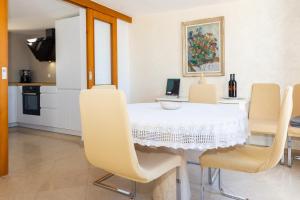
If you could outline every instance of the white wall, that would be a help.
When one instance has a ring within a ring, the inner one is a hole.
[[[9,45],[8,49],[9,53],[9,68],[8,66],[9,71],[8,78],[9,82],[18,82],[20,81],[19,70],[24,69],[29,69],[31,65],[30,54],[27,47],[25,42],[27,38],[27,36],[26,35],[13,33],[10,32],[8,37],[9,41],[8,45]]]
[[[244,97],[249,97],[250,93],[250,88],[253,82],[274,82],[278,83],[283,87],[289,84],[293,84],[300,81],[300,56],[297,55],[300,50],[300,15],[298,11],[300,7],[299,1],[295,0],[266,0],[262,1],[258,0],[238,0],[228,2],[228,3],[204,6],[187,10],[167,12],[144,16],[135,16],[133,22],[130,32],[130,90],[131,102],[142,102],[153,101],[155,98],[163,95],[165,91],[166,78],[178,77],[182,79],[181,96],[187,96],[190,84],[197,82],[198,78],[182,78],[182,67],[181,22],[212,17],[225,16],[225,63],[226,77],[218,77],[208,78],[208,82],[215,83],[218,85],[219,96],[227,95],[227,81],[229,73],[236,73],[238,84],[238,95]]]

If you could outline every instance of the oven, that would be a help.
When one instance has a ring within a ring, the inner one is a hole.
[[[23,114],[32,115],[40,115],[40,86],[23,86],[22,90],[23,102]]]

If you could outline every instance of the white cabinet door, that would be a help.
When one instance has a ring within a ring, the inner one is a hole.
[[[56,94],[57,92],[57,87],[55,86],[42,86],[40,87],[40,91],[43,95],[44,93],[49,94]]]
[[[81,89],[81,61],[82,57],[81,52],[81,47],[80,38],[81,40],[80,32],[81,34],[80,27],[80,16],[68,18],[58,20],[55,22],[56,36],[56,70],[57,84],[58,88],[63,89]]]
[[[41,111],[41,123],[40,125],[51,127],[56,127],[57,125],[57,110],[55,109],[42,108]]]
[[[79,98],[80,90],[58,90],[58,102],[57,124],[58,128],[60,128],[77,131],[81,131],[79,102]]]
[[[49,94],[44,93],[43,95],[43,92],[40,96],[40,104],[41,108],[47,108],[56,109],[57,107],[57,97],[58,99],[57,93]]]
[[[8,89],[8,120],[9,123],[16,123],[17,121],[17,86],[9,86]]]

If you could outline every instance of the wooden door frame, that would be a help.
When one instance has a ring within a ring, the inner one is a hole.
[[[111,26],[111,76],[112,84],[117,86],[118,88],[118,77],[117,56],[117,22],[116,18],[98,12],[92,9],[87,9],[87,18],[86,16],[87,22],[87,80],[88,84],[87,85],[88,89],[92,88],[95,84],[95,50],[94,37],[95,39],[94,32],[94,20],[96,19],[110,24]]]
[[[131,17],[119,12],[105,6],[99,4],[93,1],[89,0],[63,0],[65,1],[78,6],[83,7],[87,9],[91,9],[97,11],[106,15],[108,15],[118,19],[120,19],[129,23],[132,23],[132,17]]]
[[[8,59],[8,4],[7,0],[0,0],[0,176],[4,176],[8,174],[8,82],[7,78],[3,80],[2,67],[6,68],[6,73],[7,73]]]
[[[132,17],[128,16],[124,14],[102,5],[90,0],[63,0],[69,3],[82,7],[86,9],[87,16],[86,17],[87,21],[86,25],[87,37],[87,88],[91,88],[95,83],[95,79],[94,68],[95,70],[94,61],[94,23],[93,19],[95,15],[100,16],[107,16],[104,18],[110,17],[114,19],[112,25],[112,35],[111,37],[113,42],[112,45],[112,84],[118,86],[117,53],[117,19],[119,19],[132,24]],[[91,80],[89,79],[91,75]]]

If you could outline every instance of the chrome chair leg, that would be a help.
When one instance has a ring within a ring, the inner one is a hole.
[[[220,169],[216,169],[208,168],[208,181],[209,185],[213,185],[216,180],[218,175],[218,170]]]
[[[291,167],[292,167],[292,141],[291,137],[288,137],[288,166]]]
[[[103,182],[114,176],[114,175],[110,173],[105,175],[96,181],[94,182],[94,186],[95,185],[104,189],[105,189],[121,194],[126,196],[133,200],[135,199],[136,195],[136,182],[133,182],[132,188],[133,192],[131,192],[118,188],[114,186],[109,185],[104,183]]]
[[[200,194],[200,200],[204,200],[204,194],[205,190],[204,183],[204,169],[201,165],[200,181],[201,181],[200,185],[201,189],[200,187],[201,192],[200,190],[201,193]]]
[[[284,151],[281,159],[280,162],[281,165],[283,165],[285,164],[285,155]]]
[[[219,175],[218,178],[219,178],[218,181],[218,188],[221,195],[226,197],[229,198],[237,200],[248,200],[250,199],[246,198],[235,196],[231,194],[226,193],[222,187],[221,180],[221,169],[218,170]]]

